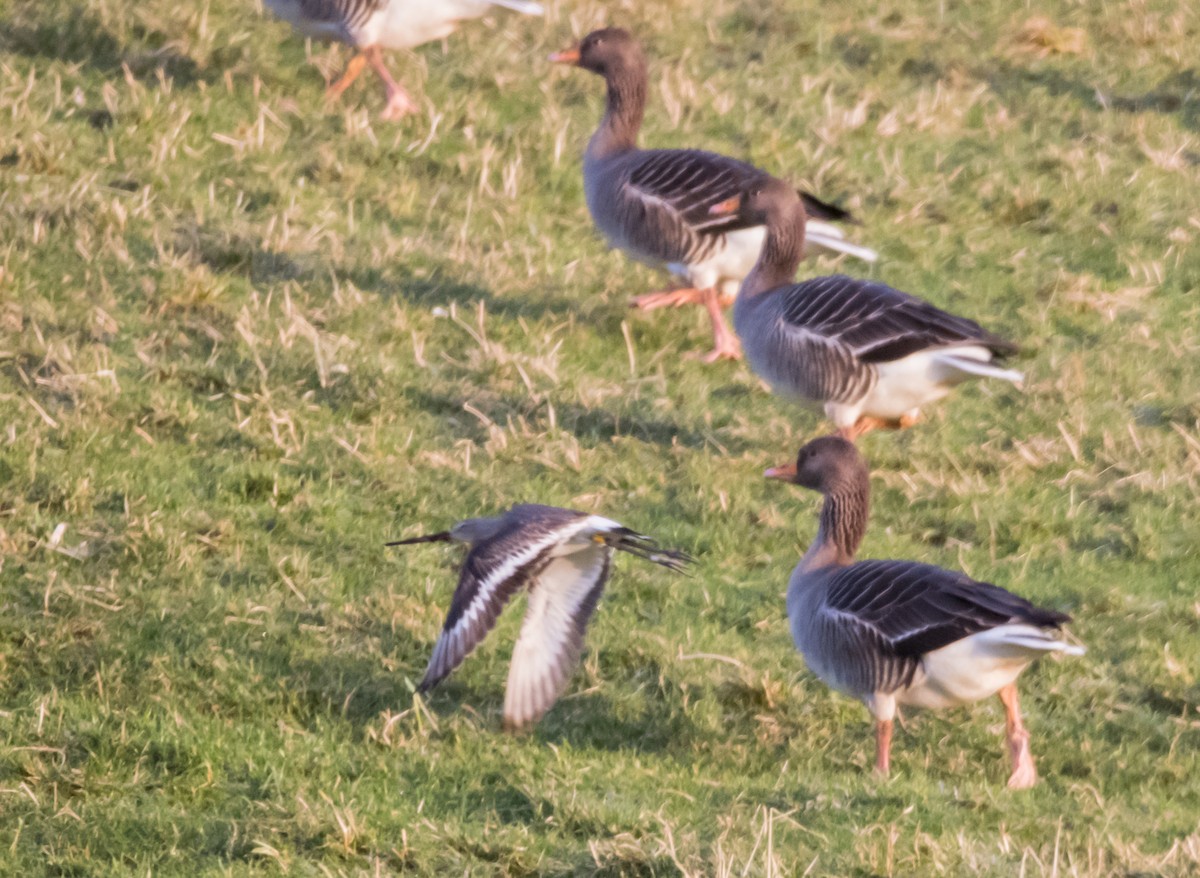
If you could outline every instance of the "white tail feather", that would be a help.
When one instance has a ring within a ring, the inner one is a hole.
[[[843,232],[840,228],[818,220],[810,220],[806,223],[805,232],[805,238],[806,244],[819,247],[825,250],[850,255],[872,264],[878,260],[878,253],[870,248],[855,244],[846,240]]]
[[[544,7],[539,3],[528,0],[491,0],[493,5],[500,6],[523,14],[540,16],[544,14]]]
[[[1060,639],[1051,631],[1024,624],[1008,624],[977,635],[981,646],[1004,649],[1013,648],[1037,653],[1046,652],[1059,652],[1069,655],[1079,656],[1085,654],[1086,648],[1081,645],[1071,644]]]
[[[987,378],[995,378],[1009,381],[1015,384],[1021,384],[1024,379],[1023,373],[1013,370],[1004,369],[986,362],[963,356],[939,355],[936,360],[940,365],[968,375]]]

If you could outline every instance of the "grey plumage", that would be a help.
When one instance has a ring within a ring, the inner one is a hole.
[[[921,406],[944,396],[955,385],[970,378],[989,377],[1021,382],[1022,374],[1000,367],[1000,360],[1016,351],[1016,346],[967,319],[943,311],[929,303],[881,283],[837,275],[816,278],[797,284],[792,279],[803,252],[805,213],[800,200],[790,187],[778,180],[750,184],[738,197],[710,209],[719,214],[737,213],[745,223],[766,222],[768,236],[753,270],[746,276],[734,308],[734,325],[751,367],[779,393],[819,404],[848,439],[882,423],[898,426],[914,420]]]
[[[638,149],[637,141],[645,109],[647,78],[646,61],[639,45],[625,30],[610,28],[592,32],[576,47],[551,56],[554,61],[572,63],[605,77],[607,92],[606,113],[584,152],[583,169],[585,197],[593,222],[609,244],[648,264],[664,267],[688,282],[690,289],[683,299],[669,293],[639,297],[634,304],[648,309],[686,301],[703,302],[708,309],[717,346],[710,358],[737,355],[737,346],[720,313],[719,299],[735,296],[738,282],[751,270],[765,234],[761,223],[742,223],[737,217],[713,215],[712,208],[750,185],[769,179],[766,173],[745,162],[697,149]],[[821,219],[812,223],[814,244],[836,252],[845,252],[873,262],[877,257],[874,251],[846,242],[841,231],[823,220],[853,222],[853,216],[804,192],[803,199]]]
[[[1084,649],[1060,640],[1057,629],[1070,620],[1066,613],[1040,608],[998,586],[929,564],[899,560],[854,560],[866,531],[869,506],[869,477],[865,463],[849,441],[832,436],[814,440],[800,450],[795,465],[767,472],[823,494],[818,533],[789,580],[786,605],[794,641],[810,669],[828,686],[863,701],[877,720],[877,770],[888,771],[892,720],[900,703],[935,708],[964,704],[999,693],[1009,713],[1008,730],[1014,765],[1010,786],[1029,786],[1037,778],[1018,710],[1015,680],[1033,659],[1048,652],[1081,655]]]
[[[396,119],[417,109],[417,105],[399,83],[393,78],[382,57],[382,50],[411,48],[433,40],[444,38],[454,31],[461,21],[483,15],[494,6],[502,6],[528,14],[539,15],[543,13],[541,5],[531,0],[265,0],[267,7],[305,36],[317,40],[343,42],[356,50],[343,75],[328,88],[327,95],[334,98],[341,96],[368,63],[385,85],[387,104],[382,114],[384,119]]]
[[[880,283],[834,274],[776,288],[762,294],[741,296],[734,309],[734,327],[743,341],[751,367],[775,387],[812,401],[851,403],[866,396],[879,382],[879,365],[896,361],[917,352],[965,345],[980,346],[998,358],[1014,353],[1017,346],[987,331],[973,321],[947,313],[925,301]]]

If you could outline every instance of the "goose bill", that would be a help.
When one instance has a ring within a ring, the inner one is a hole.
[[[740,207],[741,197],[739,194],[710,206],[708,213],[714,216],[728,216],[737,213]]]
[[[577,65],[581,58],[580,51],[578,46],[574,46],[557,52],[552,53],[548,56],[548,60],[553,63]]]
[[[795,479],[797,472],[795,464],[784,465],[784,466],[768,468],[764,473],[765,478],[777,479],[787,481],[791,481]]]

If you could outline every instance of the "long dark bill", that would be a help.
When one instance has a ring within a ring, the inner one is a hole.
[[[451,535],[449,531],[445,531],[437,533],[385,543],[385,546],[393,546],[406,545],[431,542],[447,542],[451,541]]]

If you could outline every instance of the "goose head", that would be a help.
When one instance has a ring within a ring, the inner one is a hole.
[[[606,78],[618,77],[626,71],[644,69],[645,62],[641,47],[629,32],[621,28],[611,27],[592,31],[577,45],[550,55],[549,60],[555,63],[570,64],[588,70]]]
[[[800,449],[795,463],[766,470],[765,476],[799,485],[824,494],[835,493],[839,488],[863,483],[868,477],[866,463],[853,444],[840,436],[826,436],[811,441]]]
[[[709,212],[715,216],[736,216],[748,226],[763,225],[770,227],[782,228],[794,224],[796,215],[804,216],[803,204],[796,189],[785,181],[764,175],[763,179],[752,182],[739,194],[712,206]]]

